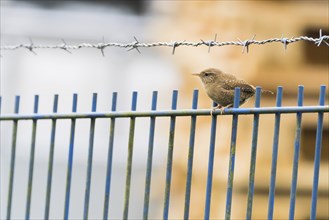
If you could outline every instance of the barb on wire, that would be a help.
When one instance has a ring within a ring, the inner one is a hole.
[[[173,50],[172,51],[172,55],[174,55],[176,47],[178,47],[178,43],[177,42],[173,42],[172,44]]]
[[[201,39],[201,41],[204,45],[208,45],[208,53],[210,53],[210,49],[211,47],[216,45],[217,35],[217,34],[216,32],[214,39],[215,40],[205,41]]]
[[[30,44],[3,45],[1,45],[0,50],[1,52],[6,51],[10,51],[17,50],[23,48],[27,49],[32,53],[36,54],[35,49],[61,49],[66,51],[70,53],[73,50],[84,48],[90,48],[99,49],[104,57],[105,55],[104,51],[106,47],[111,47],[128,48],[127,52],[136,49],[140,54],[141,52],[139,48],[164,47],[168,47],[172,48],[172,54],[174,54],[178,46],[187,46],[191,47],[206,46],[209,54],[211,48],[215,46],[219,47],[232,45],[233,46],[242,46],[242,53],[249,52],[249,45],[261,45],[265,44],[278,42],[283,44],[285,50],[287,50],[287,45],[301,41],[308,42],[312,42],[319,47],[320,45],[329,46],[328,39],[329,41],[329,35],[323,35],[322,30],[320,29],[318,38],[316,38],[305,36],[287,38],[282,35],[280,38],[273,38],[262,40],[255,40],[256,34],[250,39],[243,41],[238,38],[238,41],[223,41],[221,42],[217,41],[217,33],[215,36],[214,40],[207,41],[201,40],[197,42],[180,41],[164,42],[140,43],[138,39],[134,36],[135,41],[131,43],[121,43],[111,42],[105,43],[104,39],[103,37],[103,42],[94,44],[88,43],[83,43],[75,45],[69,45],[63,40],[63,44],[55,45],[42,45],[34,44],[30,38]]]
[[[134,49],[136,49],[141,55],[141,53],[138,48],[138,46],[139,42],[135,36],[134,37],[135,41],[131,47],[131,48],[127,50],[130,51]]]
[[[175,50],[178,46],[183,45],[183,43],[187,40],[183,40],[185,41],[179,42],[176,41],[171,43],[172,45],[173,50],[172,51],[172,55],[174,55],[175,51]]]
[[[287,45],[289,44],[288,40],[290,39],[284,37],[283,33],[281,37],[281,42],[282,42],[284,46],[284,50],[286,51],[287,49]]]
[[[67,49],[67,44],[64,39],[62,39],[63,45],[61,46],[61,50],[62,49],[67,52],[71,54],[73,53]]]
[[[325,41],[325,39],[328,39],[328,36],[323,36],[322,33],[322,29],[320,29],[319,32],[319,38],[318,38],[316,42],[315,40],[315,44],[317,44],[317,46],[320,46],[323,41],[327,46],[329,46],[328,42]]]
[[[104,42],[97,44],[97,49],[101,49],[100,50],[102,54],[104,58],[105,56],[104,49],[106,46],[104,37],[103,35],[102,41]]]
[[[251,40],[248,40],[242,41],[238,38],[237,38],[238,40],[241,44],[243,47],[242,52],[243,54],[246,48],[246,50],[247,54],[249,51],[249,45],[253,43],[254,43],[254,41],[256,34],[254,34]]]
[[[36,55],[38,54],[34,51],[34,46],[33,48],[34,45],[32,40],[29,36],[30,44],[30,45],[26,47],[29,51]]]

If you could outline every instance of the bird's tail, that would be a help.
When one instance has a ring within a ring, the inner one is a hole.
[[[267,94],[273,95],[275,93],[269,90],[262,90],[262,93]]]

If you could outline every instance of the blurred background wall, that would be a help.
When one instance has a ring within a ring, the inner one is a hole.
[[[251,45],[249,53],[241,53],[242,48],[233,46],[213,47],[209,54],[206,47],[178,47],[172,56],[170,48],[141,49],[141,54],[134,50],[128,52],[119,48],[106,48],[104,58],[100,51],[92,49],[73,50],[71,54],[61,50],[35,50],[37,56],[27,50],[1,51],[1,79],[2,113],[12,113],[14,95],[21,95],[21,113],[31,113],[33,108],[33,94],[40,94],[40,113],[51,113],[53,94],[60,94],[59,112],[71,112],[72,93],[79,93],[78,112],[91,111],[91,97],[93,92],[99,93],[97,110],[106,111],[110,109],[112,91],[119,92],[118,110],[130,110],[131,91],[139,91],[137,110],[149,110],[152,90],[159,90],[158,109],[169,109],[172,89],[180,89],[178,108],[190,108],[193,88],[200,88],[199,108],[210,108],[211,102],[202,89],[199,79],[192,77],[191,73],[210,67],[215,67],[234,74],[253,84],[275,91],[277,86],[284,86],[284,106],[296,105],[297,85],[305,85],[305,105],[317,105],[320,84],[328,85],[328,46],[317,47],[308,42],[289,44],[286,52],[280,43],[259,46]],[[105,42],[132,42],[135,35],[140,42],[212,40],[217,32],[217,41],[232,41],[250,39],[256,33],[256,39],[305,35],[318,38],[320,28],[328,35],[329,6],[327,1],[102,1],[1,1],[1,44],[6,45],[29,42],[30,37],[35,44],[61,44],[63,39],[69,44]],[[267,217],[267,203],[273,135],[274,115],[263,115],[261,119],[258,143],[255,192],[253,218],[260,219]],[[280,139],[275,210],[275,219],[287,218],[291,178],[295,121],[295,115],[284,115],[282,119]],[[302,141],[296,211],[296,219],[309,219],[316,122],[316,115],[304,114],[303,119]],[[241,116],[239,120],[236,167],[232,218],[245,218],[251,140],[252,116]],[[216,219],[224,217],[231,123],[231,116],[218,117],[218,123],[211,217]],[[199,117],[197,123],[197,129],[191,203],[191,219],[203,218],[209,144],[210,117]],[[189,118],[178,118],[177,123],[174,156],[174,166],[169,218],[183,218],[189,127]],[[109,218],[122,218],[129,120],[118,120],[115,141],[113,172]],[[108,120],[98,120],[96,130],[90,212],[90,218],[101,218],[102,214],[108,141]],[[165,166],[169,128],[167,119],[158,119],[156,131],[150,213],[150,218],[161,218],[162,214],[165,177]],[[70,218],[82,218],[88,144],[89,121],[80,121],[77,127],[74,161]],[[141,219],[146,160],[148,120],[137,120],[134,150],[132,190],[129,217]],[[31,218],[42,218],[45,199],[46,178],[49,146],[50,122],[39,122],[33,189],[32,203]],[[31,132],[31,122],[19,124],[13,208],[12,218],[23,218],[24,214]],[[56,145],[51,212],[50,218],[62,218],[65,185],[68,145],[69,122],[62,121],[58,126]],[[4,218],[7,196],[11,135],[11,123],[1,123],[1,218]],[[318,218],[328,219],[328,158],[328,117],[326,114],[320,180]],[[275,106],[275,97],[263,95],[261,106]],[[253,98],[243,107],[253,107]]]
[[[157,10],[166,12],[169,16],[159,25],[158,21],[153,22],[156,33],[166,38],[196,40],[202,39],[211,40],[217,32],[219,41],[241,40],[250,39],[256,34],[256,39],[266,39],[274,36],[281,37],[302,36],[300,35],[319,36],[319,28],[328,33],[328,2],[264,1],[235,1],[199,2],[181,2],[171,3],[163,2],[156,4]],[[206,53],[206,48],[179,48],[175,54],[175,62],[180,68],[180,72],[189,73],[209,67],[218,67],[227,72],[233,73],[255,85],[275,91],[278,85],[284,86],[284,106],[296,105],[297,85],[305,85],[305,105],[314,105],[318,104],[319,85],[323,84],[328,85],[329,80],[328,65],[328,46],[316,47],[311,44],[291,44],[285,52],[283,45],[277,44],[259,46],[251,46],[249,54],[241,53],[241,49],[233,47],[211,48],[211,53]],[[267,219],[268,193],[273,133],[273,116],[264,114],[261,118],[256,167],[256,179],[253,218],[258,219]],[[294,134],[296,123],[294,115],[285,115],[282,121],[281,129],[275,211],[274,219],[285,219],[288,215],[293,152]],[[297,198],[296,219],[309,219],[310,201],[312,181],[315,136],[316,130],[316,115],[305,115],[302,130],[302,148],[298,184],[299,188]],[[234,195],[232,209],[232,219],[240,219],[245,217],[249,174],[252,116],[247,116],[239,121]],[[217,135],[216,154],[211,218],[224,219],[231,126],[231,116],[218,118],[219,128]],[[204,204],[199,202],[205,200],[205,195],[209,138],[209,118],[200,118],[198,122],[194,171],[191,214],[195,218],[203,218]],[[326,125],[324,130],[320,187],[318,217],[324,219],[328,218],[328,117],[326,117]],[[187,148],[184,153],[177,155],[182,159],[175,159],[176,165],[177,178],[174,186],[176,198],[172,216],[179,218],[183,210],[184,188]],[[192,90],[198,80],[187,76],[181,90],[188,92]],[[264,96],[262,98],[262,106],[275,106],[275,97]],[[200,105],[205,108],[209,107],[209,102],[204,92],[201,92]],[[253,107],[254,101],[250,101],[243,106]],[[179,131],[189,131],[188,124]],[[187,145],[186,138],[183,142]]]

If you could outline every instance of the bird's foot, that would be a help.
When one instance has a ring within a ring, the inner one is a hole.
[[[221,113],[221,115],[222,115],[224,111],[227,107],[223,107],[223,106],[220,108],[219,109]]]
[[[226,106],[222,106],[218,104],[217,106],[212,109],[211,114],[212,115],[215,110],[217,109],[221,110],[220,111],[221,116],[223,114],[225,109],[228,108],[232,107],[233,104],[230,104]]]
[[[213,107],[210,113],[212,117],[214,111],[218,109],[219,109],[222,115],[224,108],[223,110],[224,107],[218,104],[216,105],[218,106]]]
[[[224,111],[224,110],[233,106],[233,104],[230,104],[226,106],[222,106],[220,109],[222,115]]]

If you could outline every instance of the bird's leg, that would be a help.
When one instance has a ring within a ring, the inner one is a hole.
[[[233,104],[230,104],[226,106],[221,106],[220,109],[221,114],[223,114],[223,113],[225,109],[233,106]]]
[[[221,109],[223,107],[219,104],[216,105],[218,106],[213,107],[210,113],[212,117],[214,111],[217,109]]]

